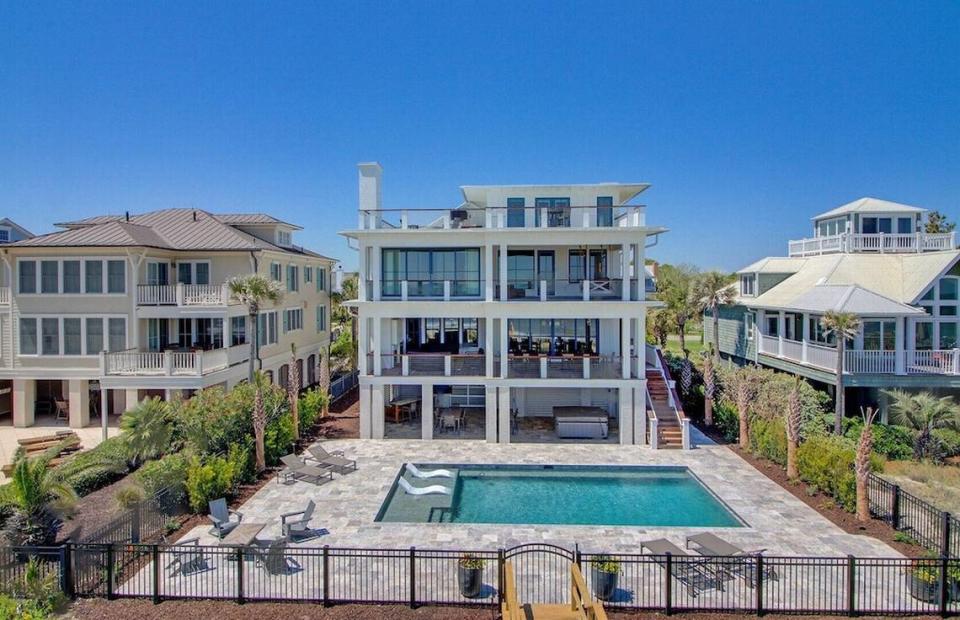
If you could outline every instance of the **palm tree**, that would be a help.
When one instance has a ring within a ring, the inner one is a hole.
[[[300,372],[297,362],[296,351],[296,343],[291,343],[290,375],[288,385],[288,400],[292,418],[293,430],[293,437],[295,441],[300,440],[299,417],[299,389],[301,381]]]
[[[928,392],[908,393],[901,390],[883,390],[884,394],[892,399],[889,409],[894,422],[919,431],[914,446],[914,458],[921,459],[934,455],[934,440],[932,431],[942,428],[957,428],[960,424],[960,408],[950,396],[937,397]]]
[[[732,278],[717,271],[711,271],[699,277],[696,282],[694,289],[694,295],[698,305],[698,310],[702,313],[710,312],[712,316],[714,355],[718,357],[720,353],[719,340],[719,307],[731,303],[735,297],[734,289],[730,286]]]
[[[263,384],[266,380],[263,374],[258,371],[254,375],[253,383],[255,387],[254,399],[252,413],[252,423],[254,432],[255,446],[255,465],[257,473],[261,472],[266,468],[265,457],[265,431],[267,423],[267,417],[265,409],[263,394]]]
[[[123,432],[122,436],[127,449],[128,458],[135,464],[160,457],[170,450],[173,436],[173,422],[171,412],[171,404],[155,397],[142,400],[133,408],[123,413],[120,419],[120,428]]]
[[[743,365],[725,373],[723,382],[725,391],[731,395],[735,404],[739,421],[739,442],[742,448],[749,446],[749,409],[759,390],[759,378],[753,367]]]
[[[13,509],[14,513],[7,521],[4,534],[9,545],[48,545],[53,543],[61,523],[59,513],[70,508],[77,500],[76,492],[57,470],[49,469],[50,461],[59,454],[61,448],[55,447],[36,457],[29,458],[21,456],[15,463],[10,482],[0,488],[0,503]]]
[[[842,424],[844,413],[844,378],[843,373],[846,341],[855,338],[859,331],[861,323],[859,318],[854,314],[846,312],[827,311],[819,322],[827,334],[832,334],[836,341],[837,358],[836,367],[835,427],[834,432],[838,435],[842,434]]]
[[[683,352],[684,358],[681,367],[680,379],[681,393],[684,399],[688,399],[689,398],[693,383],[693,366],[689,357],[690,351],[685,349]]]
[[[248,329],[251,333],[248,381],[253,382],[255,369],[255,359],[259,359],[259,331],[257,327],[257,319],[261,305],[266,302],[279,302],[282,298],[280,283],[258,274],[244,275],[230,278],[228,285],[231,295],[248,308]]]
[[[707,426],[712,426],[713,422],[713,404],[716,388],[716,370],[714,364],[714,358],[711,344],[703,354],[703,365],[704,401],[704,421]]]
[[[795,376],[794,385],[789,394],[787,406],[785,413],[785,428],[787,439],[787,462],[786,473],[789,480],[795,480],[798,476],[798,472],[796,455],[800,440],[802,416],[801,387],[802,378]]]
[[[866,522],[871,519],[869,503],[868,486],[869,476],[871,472],[871,459],[873,443],[873,435],[872,426],[877,412],[871,407],[867,407],[864,411],[861,407],[864,424],[857,445],[855,458],[856,494],[856,516],[859,521]]]

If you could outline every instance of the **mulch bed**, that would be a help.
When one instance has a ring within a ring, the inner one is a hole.
[[[858,521],[855,516],[836,504],[831,497],[819,492],[812,492],[808,486],[801,481],[792,481],[787,478],[785,469],[779,465],[768,460],[757,457],[737,444],[729,444],[713,429],[707,429],[697,423],[698,428],[717,443],[724,444],[745,461],[797,498],[802,501],[849,534],[871,536],[889,545],[907,557],[922,557],[926,554],[924,548],[894,540],[895,530],[883,521],[872,519],[866,523]]]
[[[57,544],[70,540],[77,542],[90,533],[105,525],[122,513],[114,499],[114,495],[119,488],[129,483],[124,478],[82,497],[76,504],[69,518],[65,519],[63,525],[57,535]]]

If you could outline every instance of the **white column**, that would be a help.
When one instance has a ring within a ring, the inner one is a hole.
[[[358,352],[357,363],[359,375],[363,376],[369,374],[368,365],[368,353],[369,349],[368,334],[368,319],[362,316],[357,320],[358,340]]]
[[[72,428],[83,428],[87,426],[90,420],[89,407],[89,381],[84,379],[72,379],[68,381],[69,399],[69,426]]]
[[[135,389],[125,389],[125,411],[129,411],[135,407],[136,407],[139,402],[139,390],[134,388]]]
[[[646,425],[647,421],[646,410],[646,379],[642,380],[642,388],[632,388],[633,398],[631,414],[634,419],[634,444],[638,445],[642,445],[646,443]]]
[[[359,413],[360,439],[368,439],[372,438],[372,423],[371,400],[371,386],[365,385],[359,386]]]
[[[484,249],[484,273],[485,295],[485,300],[489,302],[493,301],[494,293],[494,262],[493,258],[494,248],[493,244],[487,244]],[[489,209],[487,213],[489,218]]]
[[[500,377],[504,379],[508,378],[508,351],[509,347],[508,336],[508,319],[504,318],[500,318]]]
[[[371,292],[367,290],[366,284],[369,273],[367,263],[367,248],[361,242],[358,253],[358,296],[359,300],[369,300]]]
[[[623,301],[629,301],[631,297],[631,279],[629,271],[630,267],[629,261],[630,249],[630,244],[621,244],[621,276],[622,298]]]
[[[382,328],[382,319],[378,317],[373,317],[373,344],[372,348],[373,352],[373,374],[379,377],[382,373],[382,350],[381,346]]]
[[[100,406],[101,440],[105,441],[108,437],[108,426],[109,398],[109,393],[107,389],[100,387]]]
[[[384,385],[375,385],[371,387],[371,437],[374,439],[383,439],[385,434],[385,410]]]
[[[421,390],[421,439],[426,440],[433,440],[434,419],[433,396],[433,384],[427,383],[423,383]]]
[[[381,301],[381,269],[382,265],[381,258],[381,248],[378,246],[373,246],[370,248],[371,254],[370,263],[368,266],[372,283],[372,293],[374,301]]]
[[[809,316],[806,312],[802,316],[803,323],[802,330],[802,360],[805,364],[808,359],[808,343],[810,339]]]
[[[501,244],[499,247],[499,272],[500,294],[500,300],[505,302],[508,298],[507,293],[508,257],[508,250],[506,244]]]
[[[783,355],[784,348],[785,316],[785,311],[781,310],[778,313],[778,355]]]
[[[645,300],[644,292],[645,280],[645,252],[644,243],[637,243],[634,246],[633,258],[634,256],[634,271],[632,280],[636,282],[636,286],[638,293],[638,300]]]
[[[484,328],[485,376],[489,378],[494,376],[494,318],[482,318]]]
[[[498,387],[498,394],[499,435],[499,443],[505,444],[509,444],[511,440],[510,415],[510,388],[506,387]]]
[[[641,378],[645,376],[646,313],[645,308],[641,308],[640,313],[636,319],[634,329],[633,348],[631,361],[635,378]]]
[[[623,445],[629,445],[635,443],[634,436],[632,389],[627,387],[623,387],[618,390],[619,443]]]
[[[621,319],[621,364],[622,378],[630,378],[630,338],[631,320],[628,316]]]
[[[905,317],[901,316],[896,319],[895,357],[895,373],[899,375],[905,374],[906,370],[905,336],[906,322]]]
[[[496,387],[487,386],[485,389],[485,438],[488,443],[496,443],[498,435],[497,431],[498,427],[497,408],[498,403]]]
[[[20,428],[32,426],[35,421],[36,382],[32,379],[19,379],[15,378],[13,381],[13,425]]]

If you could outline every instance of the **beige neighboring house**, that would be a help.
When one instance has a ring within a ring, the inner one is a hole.
[[[56,225],[64,230],[0,246],[0,415],[12,415],[14,427],[32,426],[39,416],[66,417],[70,427],[83,428],[103,412],[116,416],[147,396],[189,395],[196,390],[218,385],[230,387],[247,378],[251,337],[259,333],[259,365],[276,383],[287,384],[293,343],[303,384],[315,383],[320,352],[329,347],[330,275],[336,261],[293,244],[293,234],[301,228],[265,214],[215,214],[197,209],[167,209],[136,215],[106,215]],[[247,308],[230,297],[226,283],[231,277],[259,273],[282,283],[283,301],[262,308],[256,326],[248,325]]]

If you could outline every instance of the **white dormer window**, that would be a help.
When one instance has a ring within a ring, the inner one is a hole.
[[[277,244],[281,246],[288,247],[292,244],[292,236],[289,231],[277,230]]]
[[[7,227],[0,227],[0,243],[6,243],[10,241],[10,229]]]
[[[740,293],[744,296],[752,296],[756,295],[756,274],[742,274],[740,277]]]

